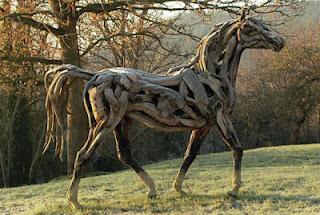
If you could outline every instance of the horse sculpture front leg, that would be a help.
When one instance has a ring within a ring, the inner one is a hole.
[[[227,192],[229,196],[236,197],[241,186],[241,165],[243,153],[243,150],[236,133],[233,125],[228,115],[226,115],[222,114],[222,109],[217,115],[217,122],[219,130],[222,136],[225,143],[229,146],[232,151],[233,155],[233,174],[232,183],[233,187],[231,191]]]
[[[182,184],[185,176],[190,166],[196,157],[197,154],[200,148],[203,141],[210,130],[211,126],[208,126],[197,130],[193,130],[190,136],[189,142],[186,150],[183,162],[177,175],[174,182],[173,186],[176,192],[181,194],[185,193],[182,190]]]

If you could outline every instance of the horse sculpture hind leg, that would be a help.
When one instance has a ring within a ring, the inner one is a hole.
[[[105,140],[105,136],[107,132],[107,129],[104,128],[99,132],[97,134],[93,139],[90,134],[85,144],[77,154],[74,166],[73,174],[70,186],[69,187],[67,194],[68,201],[72,208],[76,209],[80,209],[82,208],[78,201],[78,189],[81,178],[83,176],[85,167],[86,165],[89,161],[98,145]]]
[[[190,136],[189,142],[186,150],[185,153],[184,159],[179,171],[175,179],[173,186],[176,192],[181,194],[185,193],[182,190],[182,183],[187,172],[190,166],[196,157],[197,154],[200,148],[203,141],[210,130],[211,126],[206,126],[208,127],[200,128],[202,129],[193,130]]]
[[[221,134],[225,143],[229,146],[233,153],[233,176],[232,183],[233,187],[232,191],[228,192],[228,196],[236,197],[240,188],[241,184],[241,163],[243,154],[243,150],[236,133],[232,123],[228,115],[223,115],[221,110],[220,113],[218,111],[217,117],[218,127]]]
[[[117,154],[120,161],[134,169],[135,171],[139,176],[147,187],[149,188],[148,195],[149,198],[155,197],[156,195],[155,185],[153,180],[144,169],[137,164],[132,158],[131,153],[128,136],[128,128],[127,123],[125,119],[121,119],[123,120],[118,124],[114,130],[114,135],[116,143]]]

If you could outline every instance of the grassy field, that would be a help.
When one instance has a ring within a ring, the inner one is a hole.
[[[146,189],[132,170],[121,171],[116,173],[85,178],[80,183],[80,202],[84,207],[84,211],[77,214],[224,214],[309,214],[320,214],[320,144],[303,145],[287,146],[264,148],[245,151],[243,163],[243,184],[238,200],[233,200],[227,197],[226,192],[230,190],[231,186],[232,160],[231,153],[218,153],[198,156],[196,160],[191,167],[184,184],[185,191],[189,194],[181,197],[175,194],[172,189],[172,183],[182,159],[166,161],[146,166],[147,171],[153,176],[157,185],[158,195],[156,199],[149,200],[146,196]],[[69,180],[63,179],[45,184],[6,189],[0,189],[0,214],[72,214],[67,205],[65,195]]]

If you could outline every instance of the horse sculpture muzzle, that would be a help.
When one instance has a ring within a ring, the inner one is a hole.
[[[269,47],[272,49],[277,52],[281,51],[281,50],[285,45],[285,41],[280,34],[273,32],[269,32],[271,31],[267,32],[264,34],[268,37],[265,38],[269,41],[269,44],[273,47]]]
[[[272,41],[274,41],[273,45],[274,47],[274,51],[278,52],[282,50],[281,49],[284,47],[285,43],[285,40],[279,35]]]

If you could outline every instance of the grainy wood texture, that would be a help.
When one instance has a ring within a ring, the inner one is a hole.
[[[196,156],[202,142],[212,126],[216,126],[220,132],[223,139],[233,152],[234,160],[233,189],[229,194],[236,197],[241,184],[241,161],[243,152],[230,118],[236,100],[235,85],[238,67],[242,52],[247,48],[259,48],[281,50],[284,44],[283,38],[262,22],[251,17],[242,17],[218,25],[203,38],[199,44],[196,56],[186,65],[176,67],[169,70],[167,75],[161,76],[130,68],[111,68],[96,72],[87,71],[71,65],[63,65],[48,72],[45,78],[45,82],[48,90],[46,105],[47,111],[47,136],[45,150],[54,142],[56,147],[56,153],[61,156],[63,152],[64,140],[66,132],[66,108],[70,85],[72,81],[81,79],[87,82],[83,91],[83,100],[89,119],[89,131],[88,138],[83,148],[78,152],[71,184],[68,193],[68,200],[74,208],[80,208],[77,197],[79,183],[85,165],[90,159],[94,150],[103,140],[103,134],[114,132],[121,150],[127,156],[118,158],[129,165],[134,164],[134,168],[149,189],[148,196],[152,197],[156,195],[153,181],[147,173],[133,161],[129,154],[129,141],[126,137],[127,129],[127,119],[135,120],[148,127],[169,132],[188,130],[193,131],[189,143],[185,158],[174,183],[174,188],[178,193],[182,193],[182,185],[183,179],[189,167]],[[48,84],[51,77],[51,84]]]

